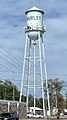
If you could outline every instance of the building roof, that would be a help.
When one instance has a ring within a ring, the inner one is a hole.
[[[38,11],[42,13],[43,14],[45,13],[40,9],[35,6],[31,7],[33,8],[27,10],[25,13],[26,14],[29,12],[34,11]]]
[[[35,107],[35,110],[43,110],[41,108]],[[34,110],[34,107],[30,107],[30,109]]]

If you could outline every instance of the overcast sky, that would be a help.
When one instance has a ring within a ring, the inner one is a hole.
[[[44,32],[44,39],[45,45],[46,57],[47,67],[48,79],[51,78],[57,78],[61,79],[65,81],[67,81],[67,0],[0,0],[0,51],[4,53],[4,49],[6,50],[5,54],[7,55],[7,52],[9,52],[11,54],[23,63],[24,47],[25,41],[25,37],[24,26],[26,26],[26,18],[25,11],[30,8],[34,6],[34,5],[39,8],[43,10],[45,14],[43,15],[44,19],[43,23],[47,30],[45,34]],[[4,62],[4,65],[2,60],[1,60],[0,64],[6,66]],[[4,79],[1,74],[0,79]],[[0,57],[2,54],[3,53],[0,53]],[[9,68],[10,70],[10,65]],[[4,54],[3,55],[4,57]]]

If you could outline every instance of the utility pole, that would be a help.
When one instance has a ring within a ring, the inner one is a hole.
[[[13,67],[13,102],[15,99],[15,93],[14,82],[14,65]]]

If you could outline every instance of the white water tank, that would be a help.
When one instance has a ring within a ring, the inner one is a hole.
[[[25,13],[27,16],[27,23],[26,32],[28,33],[28,37],[33,40],[37,40],[38,38],[38,31],[40,31],[42,37],[42,33],[44,32],[43,21],[43,16],[44,12],[40,9],[38,9],[38,8],[34,6],[35,7],[33,7],[25,12]]]

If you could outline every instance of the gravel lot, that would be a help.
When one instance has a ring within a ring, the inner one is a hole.
[[[58,119],[55,117],[51,117],[46,120],[67,120],[67,115],[65,116],[63,116]],[[45,120],[45,118],[43,119],[37,119],[39,118],[35,119],[37,118],[31,119],[33,118],[29,118],[25,119],[19,119],[22,120]]]

